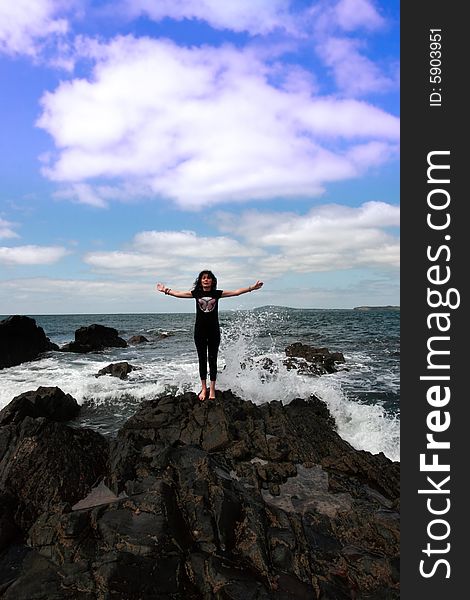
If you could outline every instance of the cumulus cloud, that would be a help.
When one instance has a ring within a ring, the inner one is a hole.
[[[64,0],[0,0],[0,52],[12,55],[24,54],[33,57],[37,56],[42,46],[53,38],[60,37],[68,31],[68,21],[60,16],[67,6]]]
[[[158,0],[121,0],[119,7],[132,18],[144,15],[157,22],[165,18],[178,20],[193,19],[204,21],[216,29],[227,29],[238,32],[247,32],[253,35],[265,35],[275,30],[282,30],[300,37],[305,36],[305,30],[308,25],[308,14],[312,12],[318,19],[318,11],[324,14],[340,28],[350,32],[359,29],[373,31],[383,27],[384,20],[369,0],[344,0],[323,2],[318,4],[311,3],[310,10],[297,6],[290,0],[208,0]]]
[[[399,243],[395,232],[399,224],[399,207],[381,202],[368,202],[357,208],[334,205],[325,205],[313,209],[306,214],[248,211],[239,215],[221,212],[214,216],[214,226],[227,235],[200,236],[193,232],[181,231],[145,231],[136,235],[125,250],[90,252],[83,259],[96,271],[130,277],[156,275],[185,285],[184,290],[201,268],[210,268],[224,275],[225,284],[236,284],[248,277],[281,277],[293,272],[308,273],[342,270],[354,268],[393,269],[399,267]]]
[[[368,34],[379,32],[386,28],[387,23],[371,0],[325,0],[300,6],[289,0],[200,0],[182,0],[178,2],[163,0],[156,2],[149,0],[123,0],[121,5],[132,18],[143,15],[157,21],[167,18],[179,20],[186,19],[196,19],[203,20],[216,29],[228,29],[238,32],[245,31],[253,35],[265,35],[277,30],[282,31],[292,39],[305,41],[310,38],[316,39],[316,52],[331,70],[340,90],[350,95],[361,95],[388,91],[398,86],[398,78],[383,73],[383,68],[366,56],[367,50],[363,42],[354,37],[357,33]]]
[[[370,0],[341,0],[337,2],[324,2],[310,9],[312,28],[314,32],[315,48],[317,54],[330,71],[337,86],[342,94],[355,97],[387,92],[399,88],[398,70],[396,65],[379,64],[367,56],[368,46],[368,35],[382,31],[389,25],[381,15]],[[366,35],[358,37],[358,33]]]
[[[120,250],[92,252],[86,254],[83,260],[95,270],[101,272],[114,272],[124,276],[148,275],[150,273],[158,274],[158,277],[171,276],[174,280],[177,276],[182,282],[186,280],[186,287],[198,271],[205,265],[209,268],[219,269],[229,278],[238,271],[236,264],[242,259],[243,264],[264,253],[259,249],[240,244],[237,240],[224,236],[198,236],[195,232],[187,231],[145,231],[136,235],[131,242],[127,250]]]
[[[14,230],[15,224],[3,219],[0,216],[0,239],[3,238],[15,238],[19,237],[17,233]]]
[[[145,15],[155,21],[159,21],[167,17],[175,20],[190,19],[198,19],[206,22],[216,29],[228,29],[239,32],[248,32],[252,34],[266,34],[276,29],[283,29],[290,30],[294,27],[292,15],[289,10],[291,0],[223,0],[181,0],[177,2],[170,0],[123,0],[121,6],[134,18],[140,15]]]
[[[109,188],[106,186],[98,186],[95,188],[87,183],[74,183],[67,187],[59,190],[53,195],[57,198],[61,198],[68,199],[99,208],[104,208],[108,206],[106,199],[110,195],[108,194]]]
[[[357,208],[335,205],[326,205],[312,209],[307,215],[299,215],[291,213],[272,213],[268,214],[258,211],[250,211],[235,218],[231,215],[222,213],[218,216],[221,230],[243,238],[247,242],[270,254],[259,259],[257,263],[264,273],[274,276],[280,276],[290,272],[316,272],[359,267],[378,268],[397,268],[399,264],[399,241],[392,231],[399,226],[399,208],[382,202],[368,202]]]
[[[345,31],[353,31],[359,29],[374,30],[381,29],[386,24],[383,18],[378,12],[372,2],[368,0],[341,0],[334,6],[334,14],[338,25]]]
[[[344,38],[330,37],[318,46],[318,53],[323,59],[326,65],[332,69],[338,86],[342,91],[354,96],[366,94],[373,92],[383,92],[397,88],[397,81],[383,73],[377,65],[361,53],[361,41]]]
[[[76,79],[63,83],[53,92],[46,93],[42,99],[43,112],[37,124],[54,137],[59,152],[43,170],[50,179],[69,184],[66,193],[79,201],[99,206],[109,201],[101,192],[103,179],[121,189],[119,183],[145,188],[157,196],[171,199],[184,208],[196,208],[221,202],[280,197],[311,197],[321,194],[326,182],[359,176],[369,165],[364,155],[360,167],[347,152],[358,142],[380,142],[375,155],[370,145],[369,160],[374,165],[385,156],[383,146],[395,146],[400,132],[397,118],[365,102],[313,96],[303,88],[283,89],[270,84],[270,66],[250,49],[237,49],[228,45],[217,49],[205,47],[184,48],[167,41],[128,37],[117,38],[107,45],[90,45],[88,51],[95,56],[96,65],[91,79]]]
[[[0,263],[8,265],[45,265],[55,263],[69,253],[65,248],[58,246],[47,246],[26,245],[14,247],[0,247]]]
[[[134,239],[134,246],[137,250],[148,253],[150,252],[156,254],[163,253],[167,256],[179,256],[196,255],[203,258],[208,258],[212,256],[216,256],[245,257],[253,255],[253,249],[240,245],[236,240],[221,236],[197,236],[195,232],[189,231],[164,231],[160,232],[156,231],[146,231],[136,235]]]

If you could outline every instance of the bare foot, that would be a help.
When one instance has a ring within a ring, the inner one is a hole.
[[[209,393],[209,400],[215,400],[216,398],[216,382],[211,380],[210,384]]]
[[[202,402],[204,402],[206,399],[207,394],[207,390],[201,390],[201,391],[198,396],[199,400]]]

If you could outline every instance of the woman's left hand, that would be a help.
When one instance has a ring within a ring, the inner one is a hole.
[[[263,282],[259,280],[257,280],[255,284],[252,287],[253,291],[254,290],[260,289],[263,285]]]

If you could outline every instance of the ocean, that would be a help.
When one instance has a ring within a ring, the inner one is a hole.
[[[336,422],[339,435],[354,447],[374,453],[382,452],[392,460],[399,461],[400,435],[400,312],[391,309],[357,310],[297,309],[281,307],[264,307],[247,311],[219,311],[222,339],[219,353],[217,389],[229,389],[240,397],[258,404],[273,401],[289,402],[295,398],[307,398],[313,394],[325,401]],[[19,394],[43,386],[57,386],[74,397],[82,407],[77,425],[90,427],[107,436],[114,435],[119,428],[136,410],[141,402],[169,393],[199,392],[197,357],[193,340],[194,313],[165,314],[31,315],[51,340],[60,346],[74,339],[75,329],[96,323],[116,328],[125,341],[135,335],[144,335],[149,343],[86,354],[49,352],[38,360],[1,370],[0,409]],[[345,362],[337,373],[317,377],[301,374],[284,366],[285,348],[295,341],[344,353]],[[101,368],[118,361],[126,361],[137,368],[124,380],[109,376],[94,377]],[[266,356],[273,361],[272,373],[261,367]]]

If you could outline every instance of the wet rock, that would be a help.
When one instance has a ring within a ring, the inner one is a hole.
[[[0,492],[14,499],[14,506],[13,516],[15,525],[25,532],[28,528],[43,511],[54,510],[63,503],[74,503],[88,493],[98,478],[103,477],[107,469],[108,451],[108,444],[102,436],[88,429],[77,429],[53,420],[56,416],[50,396],[47,392],[56,388],[39,388],[36,395],[33,391],[18,397],[2,411],[3,417],[0,426]],[[62,399],[67,396],[59,390],[55,395],[55,399]]]
[[[113,363],[99,370],[95,376],[98,377],[105,375],[108,375],[122,379],[127,379],[127,375],[132,371],[136,369],[136,367],[126,362],[120,362],[116,363]]]
[[[4,493],[0,493],[0,553],[12,543],[16,539],[21,537],[21,531],[15,524],[13,520],[14,506],[14,499],[10,496]]]
[[[5,408],[0,411],[0,426],[12,423],[19,423],[27,416],[33,418],[44,417],[59,422],[72,420],[78,415],[80,408],[77,402],[70,394],[65,394],[59,387],[46,387],[40,386],[37,390],[26,392],[15,397]]]
[[[59,350],[58,346],[50,341],[46,336],[43,329],[36,325],[36,321],[30,317],[18,315],[14,315],[5,319],[0,322],[0,369],[17,365],[38,358],[42,353],[53,350]]]
[[[160,598],[302,600],[323,599],[368,600],[372,598],[399,599],[399,515],[396,509],[399,492],[399,465],[383,456],[355,450],[336,433],[334,423],[325,404],[313,396],[306,400],[297,399],[286,405],[276,401],[260,406],[243,401],[228,391],[218,393],[215,401],[201,403],[193,393],[147,400],[111,441],[107,477],[77,500],[72,510],[70,501],[44,506],[27,533],[30,550],[3,597],[18,600],[67,597],[80,599],[117,597],[131,600]],[[19,487],[10,486],[12,496],[20,494]],[[23,427],[32,421],[26,416]]]
[[[131,345],[138,345],[140,344],[149,342],[149,341],[145,336],[141,335],[134,335],[128,340],[128,344]]]
[[[2,599],[6,597],[4,594],[15,581],[23,572],[23,566],[27,556],[33,551],[25,544],[24,540],[20,538],[10,543],[6,549],[0,548],[0,596]],[[15,598],[15,595],[10,595],[9,598]]]
[[[337,370],[336,363],[345,363],[344,355],[340,352],[331,352],[326,348],[318,348],[297,342],[296,342],[286,347],[285,351],[287,358],[284,362],[285,366],[289,369],[296,369],[302,373],[314,375],[319,375],[336,372]]]
[[[100,324],[92,324],[92,325],[79,328],[75,332],[75,340],[64,345],[61,349],[63,351],[82,353],[100,351],[110,347],[127,347],[127,342],[118,335],[118,331],[114,328],[105,326]]]

